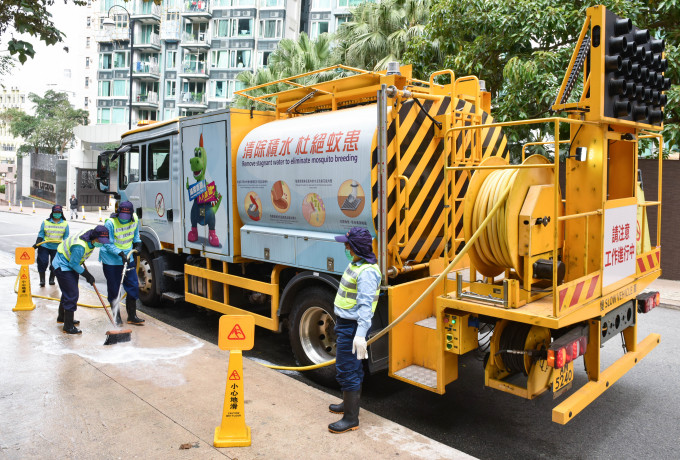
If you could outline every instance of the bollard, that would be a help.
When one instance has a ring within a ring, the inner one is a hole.
[[[23,212],[23,204],[21,200],[20,203],[20,212]]]
[[[12,204],[10,200],[9,202],[9,211],[13,210],[12,209]]]
[[[21,266],[19,276],[20,280],[17,301],[16,305],[13,309],[13,311],[29,311],[35,309],[35,304],[33,303],[31,291],[29,265],[33,264],[35,260],[35,249],[32,247],[20,247],[15,249],[15,262]]]
[[[100,207],[99,205],[98,210],[99,218],[99,222],[102,222],[101,205]]]
[[[35,213],[35,204],[36,203],[32,202],[32,213]]]
[[[213,447],[235,447],[251,445],[251,428],[245,424],[244,405],[244,380],[242,354],[242,350],[251,350],[254,344],[254,317],[243,315],[223,315],[220,319],[219,326],[218,345],[221,350],[230,350],[225,394],[221,424],[215,430]]]
[[[82,220],[86,220],[84,208],[84,206],[81,206],[81,210],[82,214],[83,215]]]

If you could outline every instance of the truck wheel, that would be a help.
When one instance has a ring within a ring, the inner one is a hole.
[[[139,263],[137,271],[139,283],[139,297],[141,302],[148,306],[156,306],[159,302],[159,297],[156,293],[155,285],[156,279],[151,257],[147,250],[143,249],[139,257]]]
[[[317,287],[305,289],[296,297],[290,318],[290,341],[296,360],[300,366],[304,366],[322,363],[334,359],[336,354],[335,317],[333,310],[333,294],[328,290]],[[328,387],[337,387],[335,364],[331,364],[311,371],[305,371],[305,375],[318,383]]]

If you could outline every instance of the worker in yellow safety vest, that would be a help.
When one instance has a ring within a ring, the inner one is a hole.
[[[55,286],[55,275],[54,270],[51,265],[57,253],[57,249],[61,241],[69,237],[69,227],[63,215],[63,210],[61,205],[54,205],[48,218],[42,222],[38,236],[33,247],[37,249],[37,257],[36,259],[41,287],[45,287],[45,276],[48,265],[50,269],[49,284]],[[42,242],[46,240],[59,240],[55,242]]]
[[[336,241],[344,243],[349,264],[342,277],[334,302],[334,311],[336,318],[336,378],[343,392],[343,402],[339,404],[331,404],[328,409],[334,413],[343,413],[342,419],[329,425],[329,431],[333,433],[342,433],[357,429],[359,425],[358,417],[361,388],[364,374],[362,361],[368,357],[366,337],[372,323],[372,318],[377,305],[380,291],[381,274],[372,246],[372,236],[366,228],[353,227],[344,235],[334,237]]]

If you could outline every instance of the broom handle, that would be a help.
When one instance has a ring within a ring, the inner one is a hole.
[[[108,310],[104,301],[95,284],[93,283],[92,285],[109,319],[111,323],[111,324],[115,326],[112,315],[111,314]],[[86,270],[87,268],[84,262],[83,266]]]

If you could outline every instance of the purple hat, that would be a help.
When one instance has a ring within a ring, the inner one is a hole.
[[[56,213],[61,213],[63,218],[63,210],[61,205],[56,204],[52,206],[51,212],[49,218],[52,219],[53,219],[53,214]]]
[[[125,220],[129,220],[132,219],[132,215],[134,212],[134,208],[132,203],[128,201],[125,201],[120,203],[118,208],[118,212],[111,214],[111,218],[117,218]]]
[[[352,227],[345,235],[335,236],[335,240],[339,242],[348,243],[355,254],[370,263],[377,263],[377,259],[373,252],[372,241],[373,239],[370,233],[367,229],[360,227]]]
[[[100,243],[105,244],[109,244],[110,242],[108,229],[102,225],[97,225],[92,231],[91,229],[91,234],[90,239],[97,239]]]

